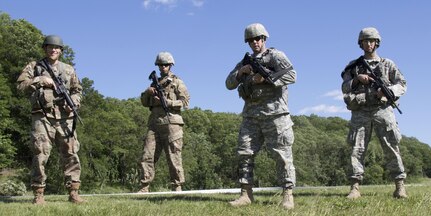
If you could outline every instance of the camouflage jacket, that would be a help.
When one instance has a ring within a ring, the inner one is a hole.
[[[41,80],[43,76],[51,77],[50,73],[44,68],[39,65],[34,61],[26,65],[19,77],[17,81],[18,82],[17,89],[25,93],[30,97],[30,101],[32,105],[32,113],[45,111],[47,117],[50,118],[60,119],[73,117],[73,112],[68,113],[65,109],[66,101],[57,95],[54,89],[45,87]],[[59,61],[55,65],[51,65],[53,71],[56,76],[60,76],[64,82],[64,84],[76,106],[79,108],[82,96],[82,87],[74,69],[71,65]]]
[[[343,97],[348,109],[351,110],[360,110],[369,111],[378,109],[380,107],[388,106],[384,97],[380,99],[377,96],[377,89],[373,87],[372,83],[365,85],[359,82],[358,84],[354,85],[354,79],[360,74],[366,74],[367,72],[365,68],[362,64],[356,63],[356,60],[352,60],[346,67],[341,74],[343,80],[342,87]],[[389,59],[379,57],[380,60],[366,60],[376,75],[377,74],[393,93],[396,98],[398,98],[406,93],[407,87],[406,81],[404,77],[393,61]]]
[[[148,123],[149,125],[156,124],[154,125],[169,124],[184,124],[183,120],[181,116],[181,109],[188,109],[190,97],[186,86],[182,80],[171,72],[168,73],[168,74],[159,78],[159,84],[163,87],[164,91],[163,93],[165,97],[169,111],[169,116],[167,116],[165,111],[162,107],[159,101],[154,99],[154,96],[150,92],[146,91],[141,93],[141,102],[143,106],[150,108],[151,112]]]
[[[296,72],[293,68],[293,66],[287,57],[283,52],[270,47],[264,52],[254,56],[259,62],[263,66],[272,71],[272,73],[277,73],[283,71],[284,73],[279,79],[274,82],[274,85],[266,82],[258,84],[254,84],[251,79],[253,74],[243,76],[240,81],[236,78],[239,70],[243,65],[242,61],[238,63],[235,67],[229,74],[225,82],[227,89],[232,90],[237,88],[240,95],[244,100],[245,102],[242,113],[243,117],[254,117],[264,115],[275,115],[289,113],[288,104],[288,89],[287,85],[292,84],[296,82]]]

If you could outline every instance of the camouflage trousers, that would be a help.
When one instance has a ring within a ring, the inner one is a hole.
[[[155,165],[159,159],[163,150],[165,153],[169,169],[170,177],[170,181],[172,185],[181,185],[185,182],[184,171],[182,165],[182,150],[183,144],[182,135],[183,137],[182,125],[172,124],[167,124],[163,125],[158,125],[149,128],[145,139],[144,150],[140,165],[141,171],[141,184],[148,184],[152,182],[155,176]]]
[[[73,182],[80,182],[81,167],[79,158],[77,154],[80,146],[75,132],[74,138],[69,136],[71,132],[72,128],[73,119],[57,119],[47,118],[41,113],[33,113],[32,116],[31,149],[33,153],[32,166],[32,174],[31,187],[45,187],[47,176],[45,172],[45,166],[51,153],[51,150],[54,144],[58,146],[60,156],[61,166],[62,167],[65,179],[65,185],[68,186]]]
[[[243,122],[241,123],[238,141],[237,153],[239,157],[239,184],[253,184],[253,177],[254,161],[257,154],[261,149],[262,145],[265,144],[272,157],[276,161],[277,177],[278,183],[283,187],[294,187],[296,180],[295,168],[293,164],[293,159],[292,146],[294,142],[293,125],[290,115],[282,114],[283,115],[252,117],[244,117]]]
[[[385,156],[386,166],[390,173],[392,179],[405,179],[406,175],[399,149],[399,145],[401,138],[401,134],[398,127],[392,107],[388,107],[374,111],[352,111],[352,115],[350,125],[350,130],[348,136],[347,141],[352,147],[351,161],[352,167],[352,173],[350,177],[352,179],[356,179],[362,182],[364,175],[364,160],[371,137],[373,128],[379,140]]]

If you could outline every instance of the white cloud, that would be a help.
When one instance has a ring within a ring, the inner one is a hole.
[[[160,7],[160,6],[169,8],[173,8],[177,7],[178,1],[179,0],[143,0],[142,4],[145,9],[156,8]],[[191,2],[194,7],[201,7],[204,5],[205,1],[206,0],[186,0]]]
[[[341,90],[334,90],[330,91],[324,94],[323,96],[326,97],[330,97],[335,100],[343,100],[343,95]]]
[[[337,113],[346,113],[350,111],[345,108],[345,107],[329,105],[323,104],[322,104],[315,106],[311,107],[307,107],[300,110],[299,113],[300,114],[315,113],[313,114],[322,113],[328,113],[332,114]]]
[[[144,0],[142,4],[146,10],[147,9],[148,9],[152,7],[152,6],[156,7],[156,8],[160,6],[164,6],[170,8],[176,7],[177,1],[178,0]]]
[[[152,0],[156,3],[158,3],[163,5],[167,5],[167,6],[175,4],[177,1],[178,0]]]
[[[151,0],[144,0],[142,4],[145,9],[148,9],[151,2]]]
[[[192,0],[193,5],[196,7],[202,7],[204,3],[204,0]]]

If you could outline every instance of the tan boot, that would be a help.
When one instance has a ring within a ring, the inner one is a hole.
[[[68,189],[69,189],[69,201],[73,203],[78,204],[85,202],[85,200],[80,197],[78,193],[79,187],[80,187],[80,183],[72,183]]]
[[[347,198],[350,199],[356,199],[360,197],[361,197],[361,195],[359,189],[359,181],[357,180],[352,180],[350,193],[348,194]]]
[[[291,188],[284,188],[283,191],[283,199],[281,204],[283,208],[287,210],[292,209],[294,208],[294,204],[293,191]]]
[[[251,204],[254,200],[252,192],[252,186],[250,185],[242,185],[241,188],[241,193],[239,198],[233,201],[229,202],[229,204],[235,207],[243,206]]]
[[[142,185],[142,188],[136,193],[148,193],[149,191],[149,184],[146,183]]]
[[[46,188],[42,187],[33,187],[34,198],[32,203],[36,205],[42,205],[46,203],[44,199],[44,189]]]
[[[403,179],[397,179],[396,181],[395,179],[395,184],[396,188],[393,194],[393,197],[396,198],[406,198],[408,197],[406,192]]]
[[[172,191],[178,192],[182,191],[182,189],[181,185],[172,185]]]

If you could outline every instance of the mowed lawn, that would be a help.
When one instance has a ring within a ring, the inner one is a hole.
[[[431,215],[431,181],[424,182],[426,183],[407,185],[408,199],[392,199],[393,185],[373,186],[361,186],[362,197],[352,201],[345,198],[349,190],[349,186],[333,187],[299,187],[294,190],[295,202],[295,210],[286,211],[279,207],[281,199],[281,190],[255,192],[255,202],[249,206],[237,208],[232,207],[227,203],[236,198],[239,194],[174,194],[152,195],[123,194],[103,195],[83,195],[87,202],[80,205],[75,205],[67,202],[67,195],[50,195],[46,196],[47,205],[37,206],[31,204],[32,196],[0,198],[0,215],[6,216],[23,215],[101,215],[105,216],[118,215],[218,215],[226,216],[231,215],[331,215],[364,215],[368,216],[381,215],[407,215]]]

